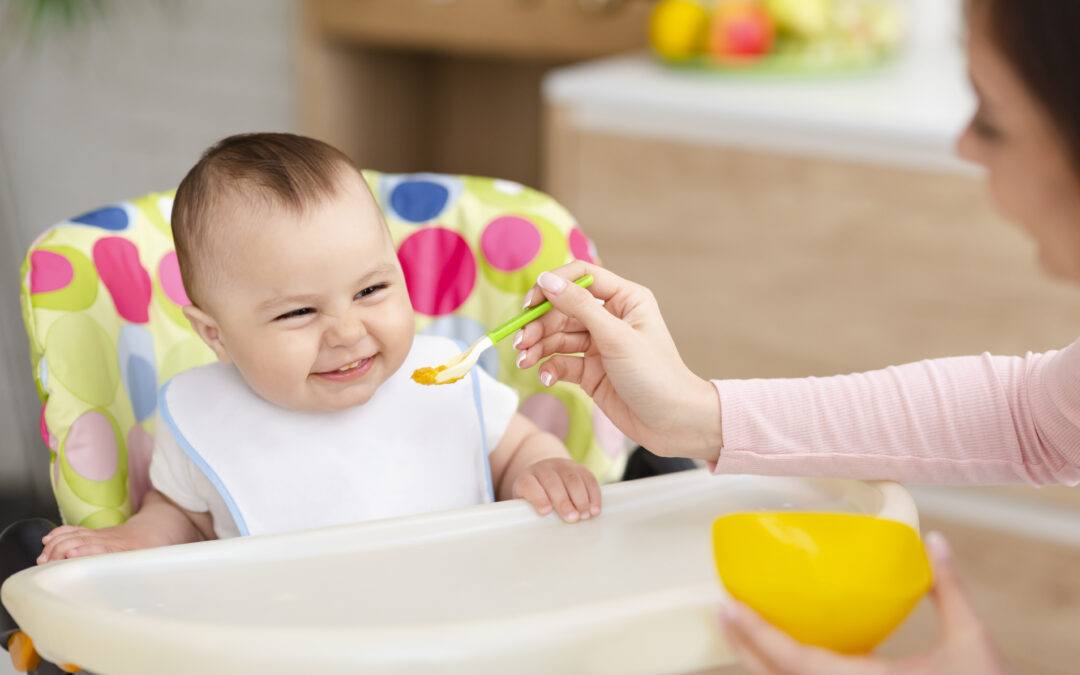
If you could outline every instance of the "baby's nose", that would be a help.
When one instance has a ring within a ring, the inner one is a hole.
[[[353,344],[366,335],[367,331],[364,323],[360,317],[350,316],[348,314],[333,322],[326,332],[326,342],[331,346],[347,346]]]

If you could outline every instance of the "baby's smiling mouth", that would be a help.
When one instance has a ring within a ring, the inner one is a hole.
[[[366,371],[374,358],[374,354],[367,357],[351,362],[337,368],[324,371],[315,371],[312,375],[334,378],[353,374],[357,374],[362,371]]]

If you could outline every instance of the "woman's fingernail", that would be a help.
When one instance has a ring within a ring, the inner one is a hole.
[[[530,289],[526,294],[524,298],[522,308],[524,309],[528,308],[532,303],[533,291],[530,287]]]
[[[926,534],[924,541],[927,549],[934,560],[941,561],[947,561],[951,559],[952,555],[951,549],[945,537],[939,532],[933,531]]]
[[[516,362],[517,367],[520,368],[522,367],[522,364],[525,359],[527,355],[527,351],[521,351],[518,355]]]
[[[567,284],[566,280],[559,276],[550,272],[542,272],[538,278],[539,285],[544,289],[552,293],[559,293],[565,288]]]
[[[524,337],[523,329],[519,329],[514,336],[512,345],[515,349],[518,348]]]
[[[550,372],[544,372],[540,374],[540,379],[542,383],[545,387],[549,387],[552,385],[553,377]]]

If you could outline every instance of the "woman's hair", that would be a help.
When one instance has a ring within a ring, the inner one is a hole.
[[[1015,69],[1033,96],[1041,102],[1067,143],[1075,167],[1080,173],[1080,0],[973,0],[974,5],[987,11],[985,15],[992,40]]]

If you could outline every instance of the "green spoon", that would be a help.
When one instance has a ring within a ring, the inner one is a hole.
[[[448,384],[464,377],[476,363],[483,352],[548,311],[552,306],[550,301],[545,301],[520,313],[487,333],[476,341],[465,351],[433,369],[435,376],[428,381],[418,378],[418,374],[427,369],[422,369],[413,374],[413,379],[425,384]],[[594,279],[592,275],[586,275],[573,282],[584,288],[590,286]]]

